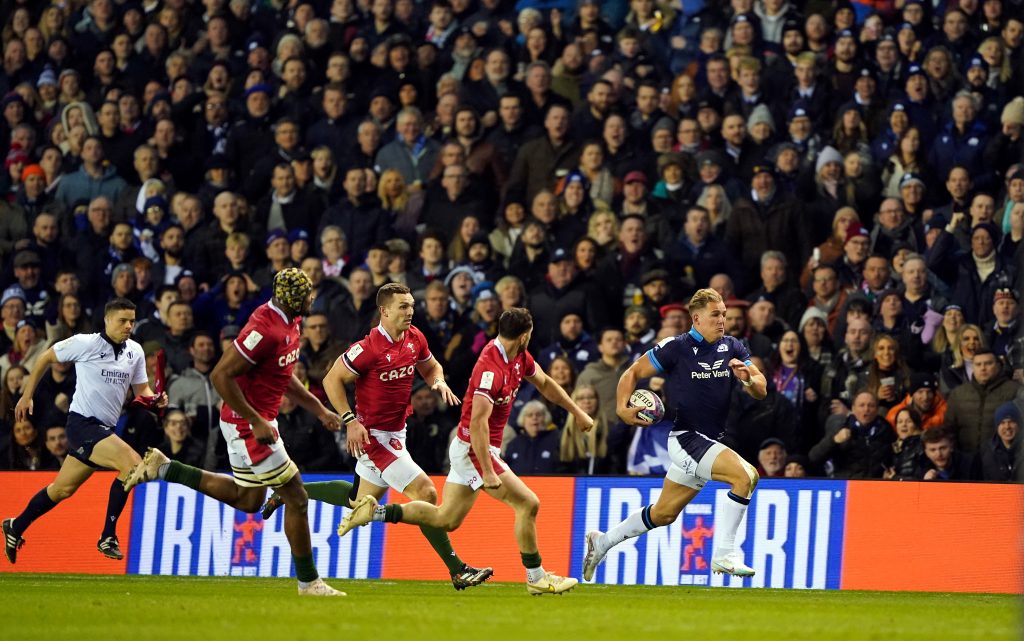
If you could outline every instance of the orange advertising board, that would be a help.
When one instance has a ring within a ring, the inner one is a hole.
[[[460,528],[450,534],[454,549],[465,562],[476,567],[491,566],[494,570],[495,581],[520,581],[526,579],[514,533],[514,510],[480,491],[475,504]],[[540,498],[540,508],[537,520],[538,546],[545,570],[564,575],[569,572],[575,478],[560,478],[529,477],[522,479]],[[401,579],[428,579],[445,580],[449,578],[446,568],[416,526],[391,523],[386,531],[381,572],[382,578]],[[445,477],[432,477],[440,495]],[[391,491],[389,500],[405,503],[405,498]]]
[[[1024,485],[969,484],[914,482],[901,483],[860,481],[848,483],[843,569],[841,588],[904,591],[943,591],[1001,593],[1022,593],[1024,562],[1021,533],[1024,510]]]
[[[71,497],[37,520],[24,535],[26,542],[18,554],[17,564],[13,566],[4,559],[0,559],[0,572],[49,572],[103,574],[126,574],[126,560],[116,561],[103,556],[96,548],[104,524],[105,512],[110,486],[116,474],[112,472],[97,472]],[[19,515],[32,496],[55,479],[56,472],[4,472],[1,476],[3,490],[0,494],[0,519]],[[130,542],[132,495],[119,521],[117,533],[122,550],[127,554]]]

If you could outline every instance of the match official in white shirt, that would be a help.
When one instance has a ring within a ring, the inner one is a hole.
[[[136,395],[148,399],[153,407],[166,407],[166,395],[155,396],[148,383],[143,351],[140,345],[129,338],[135,322],[135,304],[120,297],[107,303],[104,310],[104,332],[76,335],[57,343],[42,354],[23,387],[22,395],[15,409],[16,420],[26,420],[33,412],[33,394],[46,369],[54,362],[74,362],[76,369],[76,387],[67,421],[68,454],[55,480],[32,498],[20,516],[2,520],[6,556],[12,564],[16,561],[17,550],[23,545],[22,535],[31,523],[69,497],[98,469],[115,469],[122,480],[142,458],[113,432],[130,388]]]

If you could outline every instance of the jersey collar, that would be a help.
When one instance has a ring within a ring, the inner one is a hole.
[[[690,336],[699,343],[704,342],[705,340],[701,333],[692,327],[689,331]]]
[[[272,300],[267,302],[270,309],[277,313],[285,323],[286,325],[290,323],[286,314],[282,310],[275,306]]]
[[[383,328],[382,324],[378,324],[376,330],[390,343],[394,344],[394,341],[391,337],[387,331]]]
[[[501,354],[505,363],[509,362],[508,356],[502,343],[497,338],[493,340],[496,347]]]
[[[105,341],[110,344],[113,350],[114,354],[114,358],[116,361],[120,354],[126,347],[126,342],[121,343],[117,343],[112,340],[103,330],[100,334]]]

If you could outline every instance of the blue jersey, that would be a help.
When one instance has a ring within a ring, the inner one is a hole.
[[[711,344],[693,328],[688,333],[662,340],[647,353],[652,364],[666,379],[665,390],[668,403],[675,411],[673,434],[684,431],[697,431],[717,441],[724,434],[734,377],[728,363],[734,358],[751,365],[749,350],[737,339],[728,335]]]

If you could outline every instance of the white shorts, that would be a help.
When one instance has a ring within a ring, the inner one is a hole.
[[[483,473],[470,444],[456,437],[449,446],[449,457],[451,464],[451,468],[446,480],[448,482],[468,486],[474,491],[480,489],[483,485]],[[494,446],[489,446],[492,464],[495,474],[499,476],[507,470],[508,466],[501,458],[500,449]]]
[[[298,473],[298,468],[290,458],[280,436],[272,445],[258,444],[248,424],[238,425],[220,420],[221,430],[227,444],[227,450],[235,484],[244,487],[275,487],[285,484]],[[268,422],[276,429],[277,420]],[[259,461],[253,464],[253,458]]]
[[[709,438],[698,432],[689,431],[676,436],[670,436],[668,440],[668,450],[671,462],[666,478],[678,484],[698,490],[702,489],[707,482],[711,480],[713,464],[720,453],[728,449],[725,445]]]
[[[359,477],[378,487],[385,488],[389,487],[403,494],[410,483],[418,476],[425,473],[414,461],[406,448],[406,429],[397,432],[372,429],[368,430],[370,442],[364,449],[364,453],[356,460],[355,471]]]

